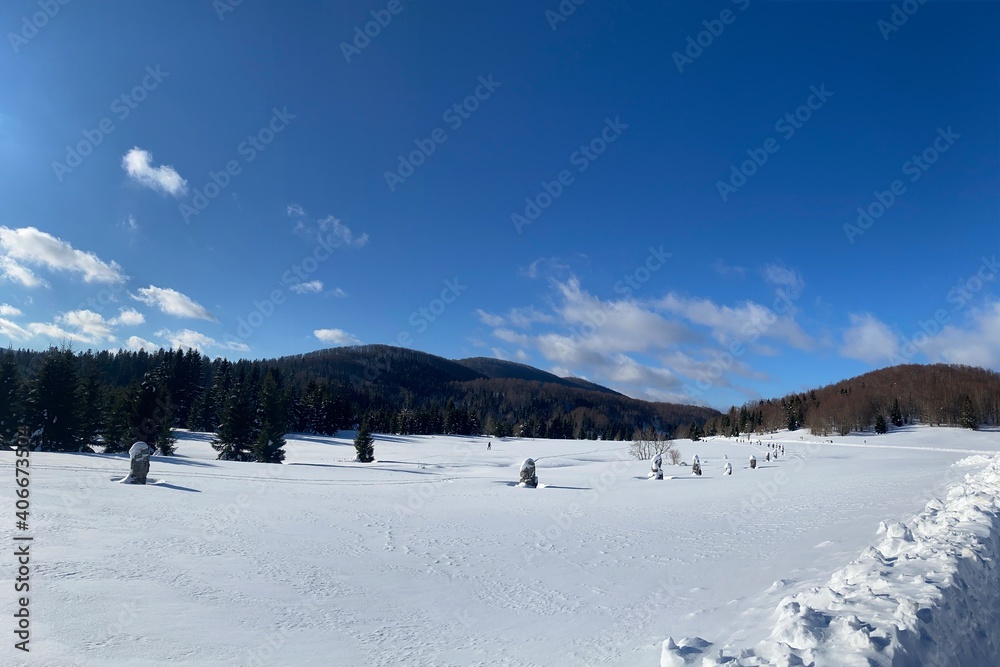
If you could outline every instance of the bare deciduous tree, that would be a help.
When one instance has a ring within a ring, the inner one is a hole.
[[[638,460],[649,460],[658,454],[666,454],[672,464],[676,465],[680,459],[680,454],[673,446],[673,442],[667,435],[657,432],[652,426],[648,426],[635,432],[632,442],[629,447],[629,453]]]

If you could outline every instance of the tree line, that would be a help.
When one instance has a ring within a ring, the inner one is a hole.
[[[910,424],[925,424],[933,426],[954,426],[972,429],[1000,424],[1000,373],[977,367],[941,364],[927,365],[908,364],[882,369],[806,392],[789,394],[779,399],[750,401],[700,425],[692,424],[678,436],[720,435],[737,436],[741,434],[773,432],[782,429],[809,428],[813,435],[847,435],[852,432],[870,432],[881,433]]]
[[[372,346],[265,360],[211,359],[196,350],[76,352],[67,347],[38,351],[8,349],[0,354],[0,443],[11,443],[20,424],[30,427],[32,449],[121,453],[141,439],[166,456],[174,453],[175,427],[216,434],[212,443],[222,460],[277,462],[283,460],[284,435],[291,432],[327,435],[364,426],[376,433],[478,435],[629,440],[638,428],[653,428],[666,434],[693,417],[699,424],[718,412],[705,408],[638,401],[607,390],[596,391],[570,384],[488,376],[450,361],[402,348]]]

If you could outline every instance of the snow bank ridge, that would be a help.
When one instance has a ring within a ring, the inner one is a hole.
[[[1000,664],[1000,570],[1000,456],[979,472],[967,475],[963,482],[950,488],[944,500],[935,498],[907,524],[881,522],[878,531],[880,542],[865,549],[858,559],[833,574],[828,583],[783,599],[776,612],[777,620],[770,636],[754,648],[734,652],[722,650],[708,656],[708,649],[683,639],[680,647],[670,638],[662,644],[661,663],[663,667],[698,664],[705,666],[749,667],[771,665],[926,667],[977,667]]]

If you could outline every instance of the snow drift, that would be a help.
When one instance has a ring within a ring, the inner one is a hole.
[[[663,641],[660,666],[671,667],[688,664],[742,666],[779,665],[929,667],[976,667],[1000,663],[1000,624],[996,623],[1000,599],[997,564],[1000,554],[1000,457],[992,459],[986,468],[949,489],[944,499],[931,499],[922,512],[906,523],[879,524],[880,542],[865,549],[855,561],[833,574],[828,583],[782,599],[776,613],[777,618],[770,636],[752,649],[710,652],[710,643],[700,638]],[[982,463],[982,457],[971,457],[963,463]]]

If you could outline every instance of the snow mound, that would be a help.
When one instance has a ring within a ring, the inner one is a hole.
[[[822,665],[912,667],[947,665],[954,667],[974,667],[1000,663],[1000,625],[996,621],[1000,590],[996,584],[1000,569],[1000,457],[996,457],[981,472],[967,474],[964,481],[949,489],[944,500],[933,499],[908,523],[881,522],[878,543],[865,549],[855,561],[833,574],[827,583],[784,598],[776,611],[776,621],[769,637],[752,649],[719,651],[715,657],[665,640],[661,652],[661,666],[694,664],[739,667],[774,665]]]

